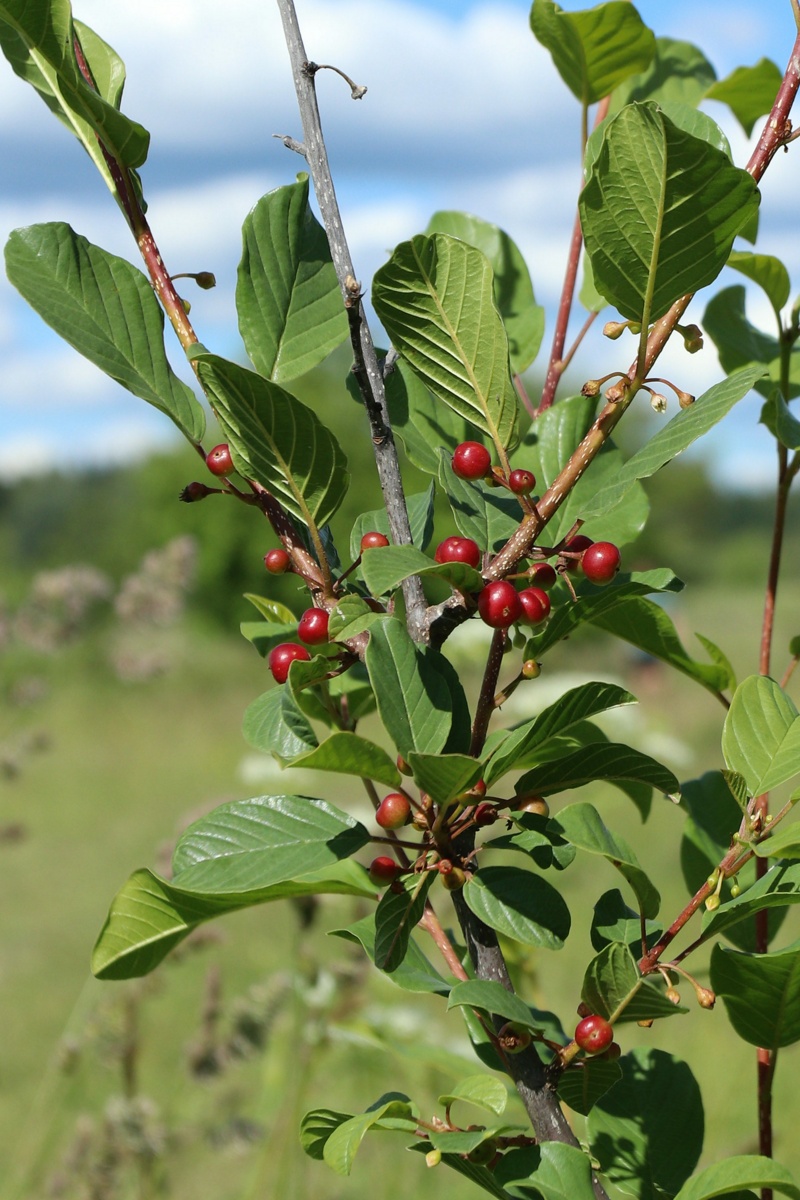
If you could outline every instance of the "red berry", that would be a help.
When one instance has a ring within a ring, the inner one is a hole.
[[[513,585],[507,581],[500,580],[491,582],[483,588],[478,597],[478,610],[483,621],[492,628],[506,628],[519,619],[523,611],[519,596]]]
[[[582,1019],[576,1028],[574,1038],[579,1047],[588,1054],[593,1055],[601,1053],[609,1048],[613,1041],[613,1028],[605,1018],[595,1013]]]
[[[209,495],[219,491],[219,489],[210,488],[200,482],[195,481],[190,483],[183,488],[179,495],[179,499],[183,502],[189,503],[199,501],[205,498]]]
[[[317,645],[328,641],[329,614],[325,609],[311,608],[304,612],[298,625],[298,636],[300,640],[308,645]]]
[[[595,542],[585,550],[581,560],[581,567],[584,574],[592,583],[603,585],[611,581],[619,569],[621,558],[620,552],[617,546],[609,542]]]
[[[381,802],[376,812],[376,821],[382,828],[394,830],[406,824],[411,814],[411,808],[408,798],[400,792],[388,793]]]
[[[268,658],[268,665],[275,681],[281,684],[286,682],[291,664],[295,661],[309,661],[311,656],[306,648],[298,644],[289,642],[277,645],[270,652]]]
[[[593,541],[585,535],[578,534],[567,542],[564,548],[566,551],[580,554],[593,544]],[[573,574],[578,572],[580,565],[580,557],[567,559],[567,569]]]
[[[443,541],[438,545],[434,555],[436,563],[463,562],[477,569],[481,559],[481,552],[476,542],[470,538],[455,536],[451,536]]]
[[[395,860],[387,856],[378,856],[371,863],[369,869],[370,880],[375,886],[382,887],[392,883],[401,872],[401,868]]]
[[[549,596],[543,589],[536,587],[529,587],[519,592],[519,598],[523,611],[522,619],[526,624],[535,625],[541,623],[549,616],[551,607]]]
[[[270,573],[278,575],[284,574],[291,569],[291,560],[287,551],[282,548],[276,548],[269,551],[264,558],[264,563],[266,570]]]
[[[527,495],[531,493],[535,487],[536,481],[534,474],[528,470],[520,469],[512,470],[508,477],[508,484],[511,491],[518,495]]]
[[[368,531],[362,536],[360,546],[362,552],[370,548],[381,548],[389,545],[389,539],[384,535],[377,531]]]
[[[477,826],[487,826],[493,824],[498,819],[496,806],[489,802],[482,802],[475,807],[473,818]]]
[[[532,585],[548,590],[556,583],[558,577],[554,568],[551,564],[544,562],[540,562],[534,564],[530,569],[529,573]]]
[[[235,470],[229,446],[225,443],[216,446],[210,451],[206,457],[206,464],[209,470],[216,476],[224,477],[232,474]]]
[[[491,456],[488,450],[480,443],[473,441],[467,441],[458,445],[453,453],[452,467],[455,474],[460,478],[470,480],[482,479],[489,471],[491,464]]]

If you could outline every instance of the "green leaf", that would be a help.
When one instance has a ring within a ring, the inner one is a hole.
[[[510,1190],[506,1194],[526,1200],[594,1200],[590,1158],[578,1147],[560,1142],[548,1141],[538,1146],[506,1153],[492,1174]]]
[[[438,472],[438,450],[443,447],[451,453],[459,443],[470,438],[473,432],[469,423],[448,406],[435,403],[431,393],[414,371],[400,358],[386,368],[385,381],[386,400],[394,433],[399,437],[411,462],[421,470],[435,476]]]
[[[499,227],[472,215],[456,211],[436,211],[429,221],[426,234],[443,233],[458,238],[483,252],[492,266],[494,301],[503,321],[508,338],[512,371],[522,373],[532,364],[539,350],[544,332],[545,316],[543,307],[536,304],[532,284],[526,263],[516,243]]]
[[[655,52],[655,37],[631,4],[616,0],[580,12],[565,12],[551,0],[534,0],[530,18],[531,27],[535,36],[550,52],[557,70],[575,97],[585,105],[595,103],[607,95],[625,79],[648,66]]]
[[[559,892],[538,875],[515,867],[484,867],[465,884],[462,893],[465,902],[472,912],[490,927],[518,942],[547,949],[559,949],[563,946],[570,929],[571,920],[569,910]]]
[[[181,888],[206,893],[227,894],[267,887],[302,875],[354,854],[370,841],[370,834],[362,824],[325,801],[306,796],[278,795],[225,803],[188,827],[177,842],[172,861],[173,883]]]
[[[635,855],[624,839],[608,830],[596,809],[591,804],[577,803],[560,810],[557,819],[551,819],[549,825],[557,827],[560,834],[579,849],[606,858],[627,880],[637,897],[643,915],[651,919],[657,917],[660,906],[660,895],[639,863]]]
[[[203,410],[189,387],[177,378],[167,361],[163,338],[164,318],[147,277],[128,262],[97,247],[63,223],[55,222],[13,231],[4,249],[8,278],[25,299],[63,339],[122,386],[169,416],[189,441],[199,442],[206,427]]]
[[[142,126],[118,111],[125,78],[124,64],[110,47],[82,22],[73,23],[70,0],[3,0],[0,4],[0,47],[16,73],[36,90],[49,109],[70,129],[82,144],[114,196],[120,202],[117,186],[98,139],[119,163],[130,168],[142,165],[147,157],[149,134]],[[74,49],[74,34],[79,34],[86,60],[96,85],[97,91],[85,82],[78,67]]]
[[[779,389],[774,389],[762,409],[760,423],[766,426],[773,435],[787,448],[793,450],[800,449],[800,422],[792,413],[782,396]]]
[[[557,1087],[559,1099],[576,1112],[587,1115],[598,1101],[622,1078],[622,1070],[618,1062],[587,1058],[577,1067],[566,1071],[559,1077]]]
[[[413,547],[423,552],[431,540],[433,532],[433,519],[435,495],[435,486],[432,480],[425,492],[407,497],[407,507]],[[350,549],[352,560],[356,559],[360,553],[361,539],[365,532],[376,531],[390,537],[388,516],[385,507],[360,515],[356,520],[351,531],[350,540]]]
[[[438,462],[439,480],[448,498],[457,527],[463,536],[472,538],[482,550],[497,551],[509,539],[519,526],[522,515],[519,503],[516,499],[481,481],[461,480],[452,470],[451,454],[440,449]]]
[[[454,1101],[459,1100],[473,1104],[497,1115],[502,1115],[507,1105],[508,1095],[506,1087],[499,1079],[483,1074],[477,1074],[460,1081],[450,1092],[439,1097],[438,1104],[449,1107]]]
[[[297,621],[292,611],[285,605],[275,600],[252,593],[244,593],[244,598],[250,602],[265,619],[269,623],[279,626],[284,629],[293,625],[296,627]]]
[[[770,1188],[796,1200],[800,1197],[800,1191],[789,1171],[769,1157],[743,1155],[730,1157],[723,1162],[706,1168],[685,1184],[678,1193],[674,1200],[706,1200],[729,1193],[739,1193],[746,1188],[758,1189]]]
[[[684,1007],[674,1004],[666,997],[663,982],[641,976],[629,946],[613,941],[593,959],[585,973],[581,996],[591,1011],[617,1022],[637,1021],[664,1017],[689,1011]]]
[[[622,743],[603,742],[589,745],[561,758],[541,763],[525,774],[517,783],[517,789],[547,795],[582,786],[597,781],[613,781],[622,780],[644,783],[662,792],[668,799],[677,800],[680,785],[673,773],[652,758]]]
[[[757,283],[765,292],[779,320],[781,311],[789,299],[791,287],[788,271],[780,259],[771,255],[739,251],[733,251],[729,256],[727,265]]]
[[[757,856],[763,858],[773,857],[790,860],[800,859],[800,826],[794,824],[788,827],[781,827],[779,831],[770,835],[767,839],[757,844],[753,848]]]
[[[412,937],[408,941],[405,957],[401,963],[392,970],[388,977],[392,982],[404,990],[415,993],[428,993],[446,995],[451,991],[451,987],[432,965]],[[376,917],[374,913],[345,928],[331,930],[330,935],[360,944],[371,961],[375,964],[375,941]]]
[[[346,731],[335,731],[318,746],[297,758],[287,765],[293,768],[311,769],[357,776],[373,780],[394,788],[400,786],[401,778],[395,762],[381,747],[354,733]]]
[[[740,773],[746,780],[750,795],[759,795],[776,787],[800,773],[800,714],[791,699],[774,680],[764,676],[749,676],[736,690],[723,727],[722,748],[727,766]]]
[[[318,746],[317,738],[304,714],[298,709],[285,688],[277,687],[263,694],[251,703],[245,711],[243,725],[243,734],[247,742],[256,749],[272,754],[280,764],[284,764]]]
[[[412,769],[415,781],[421,790],[428,794],[437,804],[445,805],[471,788],[481,778],[482,764],[471,756],[456,754],[424,754],[413,752],[408,757],[408,763]]]
[[[499,982],[489,981],[470,980],[456,984],[451,990],[448,1000],[448,1010],[461,1006],[480,1009],[486,1013],[519,1023],[533,1030],[540,1029],[529,1007],[519,996],[509,991]]]
[[[240,632],[256,649],[261,657],[265,658],[273,648],[280,643],[295,640],[297,635],[297,622],[292,615],[292,622],[288,625],[275,624],[270,621],[246,622],[240,622]]]
[[[497,1200],[513,1200],[509,1193],[502,1188],[495,1180],[495,1172],[490,1170],[485,1166],[471,1162],[460,1154],[443,1152],[441,1159],[441,1164],[452,1169],[459,1175],[477,1186]],[[430,1146],[430,1142],[417,1140],[414,1144],[410,1145],[407,1149],[420,1153],[427,1153]]]
[[[782,74],[776,64],[767,58],[762,58],[753,67],[738,67],[723,80],[717,81],[707,89],[706,98],[720,101],[728,105],[749,137],[757,120],[771,111],[782,81]]]
[[[590,682],[569,690],[535,717],[509,733],[486,759],[483,776],[488,786],[511,770],[525,767],[538,760],[539,753],[549,740],[560,735],[580,721],[618,706],[636,703],[635,697],[617,685],[595,682]]]
[[[311,410],[283,389],[241,366],[214,355],[202,354],[195,358],[200,380],[210,399],[231,449],[237,470],[247,478],[254,479],[275,494],[292,514],[308,526],[325,524],[335,512],[346,494],[349,481],[345,457],[335,438]]]
[[[718,646],[708,638],[696,632],[695,636],[714,663],[725,673],[726,679],[723,690],[735,691],[738,685],[734,670],[728,658]]]
[[[750,174],[733,166],[723,152],[676,127],[652,101],[627,107],[605,125],[603,144],[580,196],[579,204],[585,240],[598,289],[626,318],[649,323],[661,317],[675,300],[712,282],[725,264],[735,236],[758,208],[758,192]]]
[[[294,880],[289,879],[250,891],[204,894],[166,882],[147,869],[135,871],[112,902],[110,910],[93,951],[92,970],[99,979],[126,979],[142,976],[154,969],[170,951],[200,924],[225,913],[288,897],[321,894],[339,894],[372,897],[375,891],[363,867],[350,859],[303,873]]]
[[[517,399],[509,374],[508,342],[501,319],[493,302],[492,267],[483,253],[454,238],[438,233],[429,238],[422,235],[400,245],[374,278],[372,298],[377,313],[393,344],[438,398],[506,448],[516,442]]]
[[[601,1172],[625,1192],[642,1200],[657,1200],[674,1195],[695,1168],[702,1150],[704,1134],[704,1113],[700,1089],[687,1063],[659,1050],[636,1048],[620,1060],[623,1079],[601,1099],[588,1118],[588,1131],[592,1153],[599,1162]]]
[[[608,482],[588,498],[581,511],[581,515],[595,518],[613,510],[623,499],[635,481],[650,477],[711,429],[755,386],[764,373],[762,365],[754,365],[736,371],[727,378],[709,389],[687,408],[678,412],[667,424],[621,467],[615,479]]]
[[[715,344],[723,370],[730,372],[753,363],[761,364],[763,371],[761,380],[752,386],[767,399],[775,388],[781,387],[782,377],[780,347],[777,340],[754,326],[745,318],[745,288],[738,285],[723,289],[713,297],[707,306],[703,318],[703,328]],[[789,373],[789,399],[800,395],[800,350],[795,349],[790,356]]]
[[[796,942],[783,950],[766,954],[748,954],[715,945],[712,951],[710,971],[710,987],[723,999],[729,1019],[738,1036],[752,1045],[775,1051],[800,1040],[800,943]]]
[[[627,104],[650,100],[660,102],[671,101],[696,107],[717,78],[714,68],[699,48],[689,42],[660,37],[655,42],[655,53],[648,68],[644,71],[625,80],[613,93],[609,109],[609,116],[614,115]]]
[[[324,229],[315,218],[308,204],[308,175],[300,175],[297,182],[271,191],[260,199],[245,219],[243,230],[243,252],[237,275],[236,302],[241,336],[249,356],[258,372],[274,382],[286,382],[314,368],[348,336],[348,321]]]
[[[328,1109],[318,1109],[307,1112],[302,1119],[300,1129],[300,1141],[304,1151],[309,1157],[318,1160],[323,1160],[324,1146],[333,1131],[340,1125],[351,1118],[351,1114]]]
[[[604,949],[612,942],[621,942],[628,946],[632,952],[640,953],[642,943],[641,916],[626,904],[619,889],[612,889],[602,894],[594,907],[590,936],[593,949],[598,952]],[[652,921],[646,921],[647,947],[653,945],[662,932],[662,927]]]
[[[452,699],[446,682],[437,667],[440,656],[434,651],[425,652],[415,645],[400,622],[391,618],[386,618],[372,627],[366,654],[366,665],[375,694],[380,716],[399,753],[406,759],[412,750],[435,754],[444,748],[452,724]]]
[[[800,863],[789,866],[779,865],[772,868],[736,898],[722,904],[712,912],[706,912],[702,918],[703,940],[727,931],[730,927],[762,910],[787,907],[800,903]]]
[[[324,1161],[337,1173],[345,1176],[350,1174],[355,1156],[364,1137],[370,1129],[381,1126],[381,1122],[387,1118],[400,1119],[409,1124],[408,1132],[413,1133],[417,1123],[413,1120],[414,1110],[407,1097],[399,1093],[390,1093],[391,1098],[382,1098],[368,1111],[350,1118],[338,1125],[332,1131],[325,1142],[323,1154]]]
[[[385,614],[374,612],[362,597],[352,594],[348,594],[341,597],[330,614],[329,627],[329,638],[333,641],[345,641],[368,629],[377,621],[381,620]],[[347,672],[340,680],[345,680],[351,672]]]
[[[395,590],[406,579],[413,575],[430,576],[443,579],[453,587],[466,592],[480,591],[484,582],[479,571],[462,562],[451,562],[439,564],[412,546],[390,546],[367,549],[363,554],[361,570],[365,582],[372,595],[380,596]]]
[[[729,670],[719,665],[708,665],[690,657],[680,640],[671,617],[659,604],[644,597],[631,597],[609,611],[601,612],[591,618],[592,623],[668,664],[715,694],[730,686]]]
[[[428,873],[420,877],[416,875],[404,878],[402,891],[387,890],[379,902],[375,917],[375,940],[374,963],[380,969],[390,974],[404,961],[412,932],[422,916],[428,891],[433,880],[432,874]]]

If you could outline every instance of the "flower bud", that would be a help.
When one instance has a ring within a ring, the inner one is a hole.
[[[607,321],[603,328],[603,336],[612,340],[617,340],[622,334],[628,326],[628,322],[611,321]]]
[[[430,1168],[437,1166],[441,1162],[442,1154],[441,1149],[433,1149],[428,1151],[425,1157],[426,1166]]]
[[[594,397],[600,394],[600,382],[594,378],[585,382],[581,389],[581,394],[586,397]]]
[[[677,393],[679,404],[682,409],[688,408],[695,403],[695,396],[689,393],[682,391],[678,391]]]
[[[684,347],[688,353],[693,354],[703,349],[704,342],[702,330],[696,324],[692,324],[683,328]]]
[[[664,413],[667,409],[667,400],[664,395],[653,392],[651,395],[650,403],[653,410],[658,413]]]

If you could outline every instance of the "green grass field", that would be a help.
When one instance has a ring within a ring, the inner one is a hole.
[[[403,1138],[369,1137],[348,1181],[303,1156],[296,1137],[299,1118],[309,1106],[361,1111],[387,1090],[407,1091],[427,1116],[458,1078],[477,1072],[459,1019],[434,998],[410,996],[364,966],[354,947],[323,932],[354,919],[353,902],[325,899],[304,928],[303,913],[289,905],[265,906],[205,927],[205,937],[163,965],[149,981],[101,985],[88,976],[89,954],[111,898],[133,868],[163,862],[164,848],[187,819],[226,799],[276,790],[316,793],[314,778],[298,771],[281,774],[248,750],[239,733],[243,708],[268,685],[265,665],[247,645],[185,625],[170,634],[176,669],[147,683],[123,685],[107,669],[94,639],[49,662],[50,693],[36,708],[1,707],[4,738],[19,728],[42,727],[52,740],[48,750],[28,760],[18,778],[0,781],[0,826],[23,825],[25,838],[0,843],[0,894],[4,931],[0,953],[0,1004],[4,1031],[0,1075],[0,1200],[135,1198],[237,1200],[273,1196],[288,1200],[389,1200],[403,1178],[421,1200],[466,1187],[443,1168],[432,1172],[403,1152]],[[717,764],[722,707],[688,680],[625,671],[602,643],[577,638],[554,654],[540,680],[517,694],[507,719],[518,719],[568,671],[579,677],[621,677],[643,699],[639,712],[610,720],[609,731],[662,759],[685,779]],[[654,1033],[626,1025],[622,1050],[651,1041],[690,1062],[704,1090],[707,1135],[704,1163],[724,1154],[755,1152],[754,1054],[731,1034],[723,1008],[664,1021]],[[580,859],[561,879],[573,913],[573,932],[562,954],[536,954],[515,964],[526,998],[571,1022],[579,996],[580,974],[590,955],[588,928],[594,899],[619,881],[608,864]],[[671,920],[686,900],[677,855],[683,815],[656,797],[651,823],[643,829],[633,806],[616,791],[599,789],[592,795],[609,826],[631,841],[664,895],[664,915]],[[745,612],[728,612],[721,630],[714,595],[707,591],[690,598],[678,613],[687,646],[694,627],[721,642],[742,672],[751,670],[755,651],[736,639]],[[793,1076],[796,1049],[788,1049],[778,1065],[776,1158],[800,1174],[800,1149],[792,1133],[800,1108]],[[369,809],[356,781],[342,781],[329,799],[363,817]],[[215,1067],[218,1047],[231,1042],[232,1031],[263,1048]],[[799,935],[793,913],[779,936],[783,946]],[[466,639],[453,652],[474,663],[474,650]],[[750,629],[757,598],[741,597]],[[508,1119],[524,1119],[513,1099]],[[36,665],[14,664],[20,675]]]

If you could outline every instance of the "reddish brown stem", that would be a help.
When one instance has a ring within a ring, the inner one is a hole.
[[[486,666],[481,690],[474,719],[469,753],[475,758],[479,755],[483,747],[491,717],[494,711],[494,699],[507,636],[506,629],[496,629],[493,635]]]

